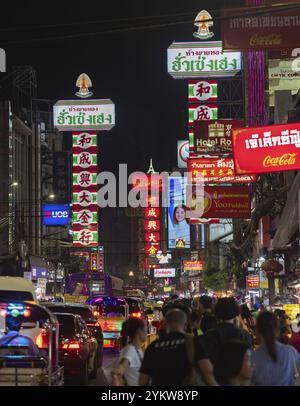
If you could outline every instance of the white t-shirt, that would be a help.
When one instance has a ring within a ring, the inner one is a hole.
[[[144,353],[140,350],[138,350],[131,344],[127,344],[122,350],[120,354],[120,360],[124,359],[128,360],[129,364],[124,374],[125,381],[128,386],[138,386],[139,375],[139,371],[141,366],[141,362],[143,358]],[[140,358],[139,356],[138,354],[140,354]]]

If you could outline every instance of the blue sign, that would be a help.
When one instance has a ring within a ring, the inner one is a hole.
[[[38,267],[31,267],[32,273],[32,277],[35,279],[43,278],[43,279],[47,278],[47,269]]]
[[[44,204],[43,207],[43,225],[50,226],[64,226],[69,224],[70,220],[70,206],[67,204]]]

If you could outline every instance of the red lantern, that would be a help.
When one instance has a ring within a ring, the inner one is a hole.
[[[267,273],[268,276],[273,276],[275,272],[276,273],[280,273],[283,269],[283,266],[277,261],[270,259],[271,260],[266,260],[261,266],[263,270]]]

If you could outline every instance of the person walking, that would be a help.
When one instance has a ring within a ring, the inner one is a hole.
[[[216,364],[214,372],[217,382],[222,386],[249,386],[251,381],[253,370],[251,359],[251,352],[247,344],[237,341],[227,341],[219,348],[216,360]]]
[[[149,385],[158,386],[202,385],[204,384],[212,386],[217,386],[213,373],[213,367],[197,337],[186,333],[186,329],[188,321],[187,314],[182,310],[178,308],[173,308],[168,311],[165,316],[165,334],[157,340],[152,343],[146,350],[140,371],[140,377],[139,382],[141,386]],[[191,373],[196,371],[197,368],[199,372],[197,384],[195,382],[197,377]],[[193,376],[193,382],[188,379]]]
[[[252,347],[252,336],[245,330],[239,328],[240,318],[240,310],[239,306],[233,297],[227,297],[219,299],[215,307],[215,314],[218,320],[218,324],[217,328],[212,329],[205,334],[204,343],[205,348],[213,364],[215,366],[217,354],[219,347],[227,341],[235,340],[243,342],[250,348]]]
[[[138,386],[139,370],[141,366],[144,353],[141,348],[147,337],[147,328],[143,320],[136,318],[130,318],[125,322],[123,323],[122,332],[122,344],[124,347],[120,353],[119,364],[112,372],[112,380],[119,386],[125,385],[130,386]]]
[[[278,319],[275,314],[266,311],[259,314],[256,324],[257,332],[261,345],[253,352],[252,357],[254,365],[253,384],[257,386],[293,386],[295,382],[295,376],[298,372],[298,368],[300,367],[300,355],[292,346],[283,344],[278,341],[280,330],[280,324]]]
[[[289,341],[289,344],[292,346],[300,353],[300,317],[298,317],[294,323],[292,323],[291,327],[292,331],[292,335]]]

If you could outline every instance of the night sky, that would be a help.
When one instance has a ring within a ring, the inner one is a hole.
[[[6,50],[7,56],[8,71],[15,65],[31,65],[37,70],[38,97],[52,100],[75,98],[75,80],[82,71],[86,73],[92,78],[94,98],[110,98],[116,105],[116,126],[111,132],[102,132],[100,148],[100,169],[116,172],[119,163],[128,163],[130,171],[136,170],[147,171],[150,157],[152,157],[156,171],[171,170],[177,165],[177,140],[187,139],[187,81],[172,79],[167,72],[167,48],[174,41],[194,41],[193,33],[196,29],[192,23],[199,11],[206,8],[215,18],[218,9],[243,3],[239,0],[212,0],[208,1],[190,0],[183,1],[165,0],[117,0],[89,2],[55,1],[40,2],[34,1],[13,2],[6,7],[5,20],[1,19],[0,36],[0,46]],[[160,23],[172,23],[176,21],[190,21],[190,23],[154,29],[128,31],[86,36],[82,38],[59,38],[48,42],[47,38],[90,33],[127,27],[144,26]],[[211,30],[216,34],[214,39],[219,39],[218,22]],[[109,231],[104,235],[104,240],[116,239]],[[28,41],[38,38],[38,42]],[[184,14],[178,17],[171,15]]]

